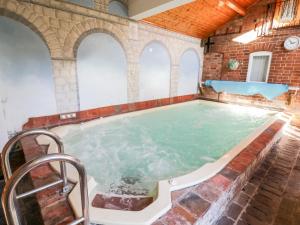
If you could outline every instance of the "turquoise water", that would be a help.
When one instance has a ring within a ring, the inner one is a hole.
[[[231,149],[252,132],[267,121],[274,113],[260,109],[247,107],[200,102],[189,104],[182,104],[175,107],[145,113],[131,117],[126,117],[84,129],[75,129],[64,138],[66,152],[79,158],[85,165],[89,175],[93,176],[99,184],[98,191],[122,194],[145,194],[150,195],[154,193],[158,181],[186,174],[197,169],[206,163],[215,161]]]

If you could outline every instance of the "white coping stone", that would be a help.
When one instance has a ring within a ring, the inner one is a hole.
[[[95,189],[98,184],[96,182],[93,177],[88,176],[89,210],[90,218],[90,222],[98,224],[113,225],[147,225],[151,224],[166,213],[172,207],[171,196],[171,192],[177,190],[192,186],[204,181],[210,178],[220,171],[246,147],[277,119],[288,121],[290,118],[282,113],[276,113],[278,114],[269,120],[253,132],[246,138],[215,162],[206,164],[194,171],[188,174],[168,180],[163,180],[158,182],[158,193],[156,198],[152,204],[140,211],[124,211],[118,210],[97,208],[92,206],[92,201],[97,193]],[[85,129],[96,125],[109,122],[120,118],[132,116],[154,111],[168,109],[179,104],[194,104],[200,101],[206,104],[222,104],[224,103],[218,103],[199,100],[189,102],[170,105],[149,109],[133,112],[102,118],[79,124],[59,126],[50,130],[62,138],[75,128]],[[79,184],[77,183],[72,191],[69,195],[69,200],[72,207],[77,218],[82,216]],[[40,144],[49,144],[48,153],[57,153],[57,148],[55,142],[42,135],[37,137],[37,142]],[[67,175],[69,180],[75,183],[78,182],[78,173],[73,166],[67,165]],[[50,164],[56,171],[60,171],[58,161]],[[275,138],[280,138],[279,133]],[[225,104],[224,107],[231,105],[229,104]]]

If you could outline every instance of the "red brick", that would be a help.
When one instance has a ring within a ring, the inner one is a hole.
[[[191,192],[186,195],[180,200],[179,204],[191,213],[198,218],[202,216],[208,209],[210,207],[210,203],[192,192]]]
[[[53,115],[41,117],[29,118],[28,122],[23,125],[23,129],[43,128],[52,127],[60,125],[72,124],[77,123],[83,122],[101,117],[105,117],[128,112],[147,109],[175,103],[193,100],[197,98],[197,95],[188,95],[184,96],[180,96],[171,98],[158,99],[146,101],[118,105],[103,107],[87,110],[76,112],[77,118],[68,119],[62,120],[60,119],[60,115]]]
[[[245,172],[248,166],[239,161],[235,159],[228,164],[228,168],[229,168],[240,173],[241,173]]]
[[[204,182],[200,184],[199,184],[195,190],[196,193],[205,200],[206,200],[211,203],[212,203],[218,199],[221,195],[223,193],[219,189],[208,184]]]
[[[206,181],[208,184],[223,191],[227,190],[227,189],[230,185],[233,182],[224,176],[220,174],[218,174],[216,175],[208,180],[209,181]]]
[[[143,209],[149,205],[153,202],[153,198],[151,197],[123,197],[110,196],[106,196],[99,194],[97,194],[94,199],[92,203],[93,207],[109,209],[113,209],[131,211],[139,211]]]

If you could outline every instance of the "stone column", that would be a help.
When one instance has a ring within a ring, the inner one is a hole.
[[[128,30],[129,36],[129,45],[127,50],[126,48],[126,50],[128,57],[128,103],[140,101],[139,100],[139,73],[140,69],[139,64],[139,29],[138,24],[134,22],[130,22],[129,25],[129,32]]]
[[[109,1],[107,0],[94,0],[95,5],[95,9],[103,12],[107,12],[108,11],[108,7]]]
[[[79,110],[79,105],[78,88],[76,70],[76,60],[62,60],[52,59],[53,66],[54,80],[55,86],[55,90],[57,107],[58,113],[73,112]]]
[[[178,95],[178,88],[180,72],[180,69],[179,65],[171,65],[171,69],[170,82],[170,97],[173,97]]]
[[[128,84],[128,101],[129,103],[136,102],[139,100],[139,65],[138,63],[130,62],[128,64],[128,76],[127,80]]]

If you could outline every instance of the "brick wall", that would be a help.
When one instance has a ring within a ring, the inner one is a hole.
[[[273,83],[282,83],[294,86],[300,86],[300,50],[289,52],[284,49],[283,44],[285,39],[290,36],[296,35],[300,35],[300,28],[298,27],[273,30],[272,34],[262,37],[257,37],[257,39],[250,42],[251,43],[244,44],[233,41],[233,39],[248,32],[252,32],[255,28],[260,26],[260,20],[266,9],[267,0],[257,2],[257,4],[248,9],[247,15],[244,17],[238,17],[225,25],[215,32],[217,33],[212,39],[215,44],[211,47],[211,52],[205,55],[203,73],[203,79],[218,79],[220,76],[222,80],[230,80],[245,81],[247,76],[249,57],[250,53],[258,51],[271,51],[273,54],[268,82]],[[257,100],[261,103],[286,105],[289,95],[285,95],[277,99],[272,103],[259,96],[255,96],[254,98],[247,98],[243,97],[246,102],[246,98],[252,102]],[[237,70],[233,71],[229,70],[227,66],[229,59],[237,59],[241,64]],[[300,102],[300,95],[298,92],[297,97],[292,98],[295,101]],[[216,56],[223,53],[223,60],[221,60]],[[228,94],[227,99],[231,98]],[[226,34],[227,33],[236,33],[234,34]],[[293,95],[292,91],[290,94]]]
[[[205,60],[205,64],[203,68],[203,75],[206,76],[202,78],[206,80],[208,80],[206,79],[213,80],[220,80],[222,75],[223,54],[223,53],[212,52],[205,55],[204,60]]]

